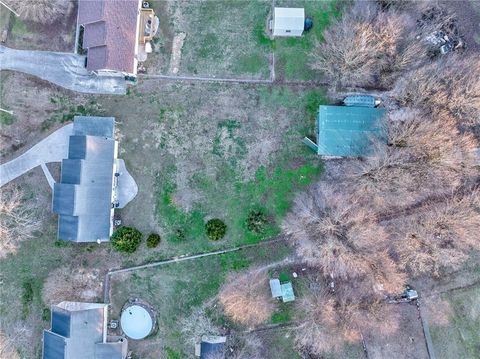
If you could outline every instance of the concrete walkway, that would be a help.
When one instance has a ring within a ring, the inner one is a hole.
[[[134,179],[129,173],[126,168],[125,163],[123,159],[117,159],[117,173],[119,173],[118,180],[118,184],[115,190],[115,200],[119,202],[119,208],[124,208],[130,201],[134,199],[138,192],[138,187]]]
[[[61,162],[63,159],[68,157],[68,151],[69,137],[72,133],[73,129],[73,124],[69,124],[57,130],[24,153],[13,160],[0,165],[0,187],[11,181],[34,168],[50,162]],[[50,180],[47,176],[47,179],[50,184]]]
[[[117,94],[122,95],[126,94],[126,83],[124,77],[116,77],[97,76],[88,72],[85,67],[85,56],[69,53],[41,51],[18,50],[0,46],[0,70],[8,70],[17,71],[33,75],[60,86],[77,92],[101,94]]]

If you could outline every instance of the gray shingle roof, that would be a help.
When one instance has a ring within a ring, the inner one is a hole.
[[[136,73],[135,52],[136,42],[137,20],[140,4],[140,0],[79,0],[78,9],[78,24],[84,26],[84,41],[83,46],[88,49],[87,56],[87,69],[94,71],[107,69],[134,74]]]
[[[124,359],[127,351],[127,341],[119,342],[106,342],[107,305],[94,303],[63,302],[58,305],[52,307],[52,330],[44,330],[43,341],[43,359]]]
[[[43,337],[43,359],[65,359],[66,338],[63,337],[49,331],[45,330]]]
[[[79,242],[87,242],[100,240],[104,241],[109,240],[111,231],[113,173],[116,154],[116,142],[113,138],[114,126],[114,117],[75,117],[73,133],[69,142],[69,158],[62,161],[61,178],[60,183],[55,183],[52,202],[53,212],[59,214],[58,238]]]

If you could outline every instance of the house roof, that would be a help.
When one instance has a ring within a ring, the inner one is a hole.
[[[203,336],[200,345],[200,358],[203,359],[218,358],[220,354],[223,354],[225,350],[226,336]]]
[[[320,105],[319,109],[318,118],[317,149],[318,154],[332,156],[363,156],[368,154],[371,149],[373,137],[384,138],[384,128],[383,124],[385,111],[384,109],[353,106],[332,106]]]
[[[274,29],[281,30],[304,30],[304,21],[305,17],[304,8],[287,8],[275,7],[274,12]]]
[[[59,214],[58,237],[61,239],[79,242],[86,242],[109,239],[111,233],[112,195],[114,163],[118,146],[113,138],[114,128],[114,117],[85,117],[77,116],[74,120],[73,134],[70,136],[68,158],[62,161],[61,178],[60,183],[55,183],[52,202],[53,212]]]
[[[136,68],[135,51],[137,44],[137,36],[138,18],[141,0],[79,0],[78,9],[78,24],[84,26],[83,41],[83,47],[88,49],[87,56],[87,69],[92,71],[101,70],[110,70],[134,74],[136,73]]]
[[[43,359],[79,359],[83,358],[102,359],[124,359],[126,352],[126,348],[127,342],[106,342],[107,304],[93,303],[63,302],[52,308],[51,330],[45,330],[43,337]]]
[[[273,298],[277,298],[282,296],[281,286],[280,281],[279,279],[271,279],[269,282],[272,296]]]

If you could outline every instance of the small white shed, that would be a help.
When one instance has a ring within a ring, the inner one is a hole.
[[[304,8],[285,8],[275,7],[274,11],[272,29],[273,36],[277,36],[296,37],[301,36],[304,30],[304,26],[305,16]]]

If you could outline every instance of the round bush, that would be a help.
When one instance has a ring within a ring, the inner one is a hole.
[[[258,234],[260,234],[264,232],[266,228],[268,221],[266,214],[261,210],[252,210],[249,214],[246,221],[247,226],[248,230],[249,230]]]
[[[209,239],[214,240],[219,240],[223,238],[225,236],[227,228],[226,224],[221,220],[217,218],[208,221],[205,226],[206,232]]]
[[[131,227],[121,227],[116,230],[113,234],[111,238],[111,242],[114,248],[118,251],[130,254],[136,251],[141,242],[142,236],[143,236],[141,232],[135,228]]]
[[[149,248],[153,248],[157,247],[161,240],[161,236],[155,233],[151,233],[148,237],[146,241],[148,249]]]

